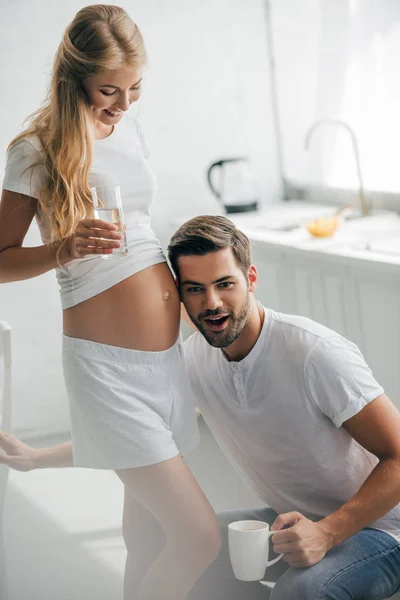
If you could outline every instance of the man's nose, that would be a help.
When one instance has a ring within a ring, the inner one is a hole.
[[[204,308],[207,310],[214,310],[222,306],[222,301],[219,296],[218,294],[213,291],[209,291],[206,295],[205,300],[205,304]]]

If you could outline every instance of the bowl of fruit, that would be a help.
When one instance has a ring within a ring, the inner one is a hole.
[[[352,207],[346,205],[339,208],[333,215],[320,217],[312,221],[307,222],[305,226],[310,235],[317,238],[328,238],[334,235],[341,223],[341,219],[352,212]]]
[[[339,215],[333,215],[331,216],[321,217],[307,223],[306,226],[307,231],[314,237],[321,238],[325,238],[332,237],[338,228],[340,224],[340,219]]]

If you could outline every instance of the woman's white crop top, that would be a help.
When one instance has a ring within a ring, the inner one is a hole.
[[[119,184],[121,191],[128,246],[128,253],[124,256],[110,256],[106,261],[99,255],[94,255],[81,259],[72,260],[62,267],[56,269],[63,310],[76,305],[102,292],[137,272],[156,264],[166,261],[160,243],[151,229],[149,210],[156,193],[155,178],[147,162],[148,153],[139,124],[125,115],[109,137],[95,141],[92,164],[89,181],[90,185]],[[3,188],[12,191],[38,198],[46,176],[44,167],[40,164],[33,169],[26,168],[41,160],[41,148],[39,140],[33,136],[19,141],[8,152]],[[38,212],[36,219],[43,243],[48,243],[50,238],[47,225]]]

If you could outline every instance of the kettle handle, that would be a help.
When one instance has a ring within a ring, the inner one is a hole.
[[[218,199],[221,199],[221,194],[214,186],[211,179],[211,173],[213,169],[217,167],[221,168],[224,163],[244,161],[248,160],[244,157],[235,157],[233,158],[221,159],[211,164],[207,172],[207,179],[209,186],[211,190]]]
[[[207,178],[208,184],[211,190],[215,196],[219,199],[221,199],[221,194],[214,186],[212,182],[211,176],[211,172],[217,167],[220,168],[222,165],[224,161],[222,159],[211,164],[207,172]]]

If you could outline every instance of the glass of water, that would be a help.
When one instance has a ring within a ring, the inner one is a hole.
[[[128,252],[128,248],[126,236],[126,231],[123,213],[122,203],[120,189],[119,185],[102,185],[91,187],[95,218],[110,222],[117,226],[122,236],[119,248],[114,248],[111,254],[103,254],[102,257],[107,258],[110,256],[125,256]]]

